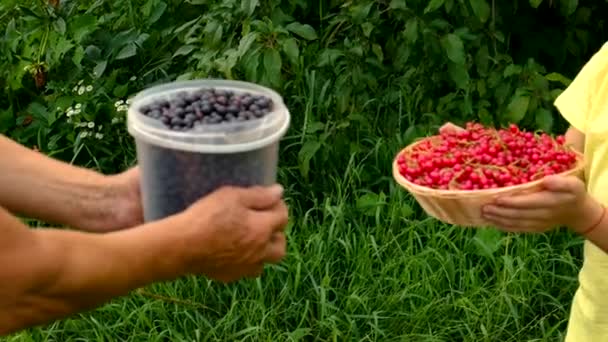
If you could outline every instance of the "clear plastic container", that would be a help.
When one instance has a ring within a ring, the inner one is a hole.
[[[281,96],[271,89],[247,82],[226,80],[195,80],[170,83],[152,87],[140,92],[132,101],[128,112],[127,127],[130,134],[135,138],[138,162],[141,174],[141,188],[145,221],[149,222],[167,217],[185,210],[193,203],[224,185],[244,186],[261,185],[270,185],[276,182],[278,162],[279,142],[289,128],[291,116]],[[187,131],[176,131],[168,129],[159,121],[143,115],[141,111],[142,107],[158,100],[165,99],[184,91],[196,91],[204,88],[263,95],[271,99],[273,103],[273,110],[262,118],[241,122],[234,122],[199,126]]]

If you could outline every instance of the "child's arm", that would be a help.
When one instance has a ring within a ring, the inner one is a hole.
[[[571,126],[568,130],[565,135],[566,140],[566,144],[573,145],[574,149],[581,153],[584,153],[585,137],[584,133],[583,133],[574,127],[575,126]]]

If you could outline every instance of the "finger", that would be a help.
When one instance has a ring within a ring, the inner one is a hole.
[[[516,233],[527,232],[531,232],[538,231],[539,224],[537,222],[528,220],[516,220],[495,216],[489,215],[483,218],[487,220],[494,226],[501,230]]]
[[[461,131],[465,131],[465,129],[450,122],[449,122],[445,124],[439,129],[440,134],[441,133],[456,133]]]
[[[282,201],[280,201],[271,208],[263,211],[252,211],[248,216],[248,226],[256,228],[255,234],[261,234],[266,242],[270,239],[273,233],[278,232],[283,232],[289,221],[289,213],[286,204]]]
[[[275,233],[272,238],[270,243],[267,246],[266,252],[265,261],[271,263],[277,263],[281,261],[285,257],[286,253],[286,247],[287,243],[286,241],[286,237],[284,233]]]
[[[522,209],[534,209],[555,207],[565,202],[572,201],[574,195],[570,193],[562,192],[541,191],[531,194],[510,196],[500,197],[496,199],[495,204],[497,206]]]
[[[506,207],[492,205],[488,205],[483,208],[483,216],[493,216],[516,220],[519,219],[530,220],[545,221],[551,219],[554,215],[551,210],[543,208],[535,209],[525,209]]]
[[[546,230],[542,223],[538,221],[534,220],[526,219],[514,219],[501,217],[497,216],[489,215],[484,218],[494,225],[504,230],[514,232],[541,232]]]
[[[247,188],[241,188],[237,189],[239,198],[242,204],[251,209],[256,210],[263,210],[274,207],[282,198],[284,190],[282,186],[276,183],[275,185],[268,187],[255,186]]]
[[[548,176],[543,179],[542,184],[545,188],[550,191],[554,192],[577,193],[580,181],[577,177],[571,176],[566,177],[562,176]]]

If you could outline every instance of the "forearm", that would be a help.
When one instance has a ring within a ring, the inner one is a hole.
[[[180,251],[182,242],[171,226],[174,218],[145,225],[134,229],[102,235],[62,230],[29,230],[16,219],[3,211],[5,227],[2,232],[20,231],[21,237],[9,243],[0,243],[0,265],[0,335],[11,333],[18,330],[45,323],[93,308],[115,297],[124,295],[132,290],[152,282],[170,280],[180,275],[180,258],[176,253]]]
[[[566,133],[565,136],[567,145],[571,145],[574,149],[581,153],[584,153],[585,137],[584,133],[583,133],[579,131],[575,128],[574,127],[570,127]]]
[[[0,205],[15,213],[37,218],[51,222],[64,224],[79,228],[85,228],[93,222],[99,222],[112,215],[114,196],[113,190],[109,185],[108,178],[96,172],[64,163],[24,147],[3,136],[0,136],[0,150],[2,154],[0,161]]]

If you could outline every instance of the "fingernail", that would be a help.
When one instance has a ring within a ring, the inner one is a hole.
[[[270,187],[270,192],[271,190],[272,194],[279,197],[283,195],[284,190],[283,186],[279,184],[276,184]]]

